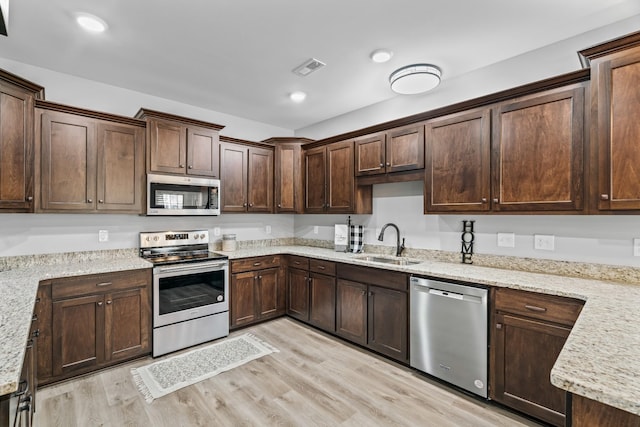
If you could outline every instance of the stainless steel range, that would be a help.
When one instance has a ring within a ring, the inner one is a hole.
[[[228,257],[209,252],[209,230],[188,231],[146,232],[140,234],[140,256],[154,264],[153,273],[153,357],[229,335],[229,297]]]

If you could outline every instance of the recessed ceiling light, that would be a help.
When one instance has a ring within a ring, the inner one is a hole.
[[[389,61],[393,55],[394,54],[390,51],[385,49],[377,49],[370,54],[370,58],[375,62],[378,63],[383,63]]]
[[[297,91],[290,93],[289,98],[294,102],[299,103],[303,102],[306,98],[307,94],[304,92],[300,91]]]
[[[436,66],[429,64],[414,64],[408,66],[402,67],[392,73],[389,78],[391,89],[395,92],[401,94],[416,94],[428,91],[433,89],[439,85],[441,78],[441,70]]]
[[[84,29],[88,31],[97,33],[104,32],[108,27],[105,21],[98,17],[90,14],[84,13],[80,13],[76,15],[76,20],[79,25]]]

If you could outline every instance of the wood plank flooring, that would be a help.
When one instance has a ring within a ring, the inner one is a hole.
[[[39,389],[35,425],[39,427],[138,426],[170,427],[189,426],[485,426],[539,426],[534,422],[520,417],[488,402],[473,398],[433,381],[411,369],[398,365],[287,318],[282,318],[235,332],[231,336],[250,332],[278,348],[280,352],[269,355],[158,399],[151,404],[146,403],[134,385],[130,372],[131,368],[150,363],[153,359],[149,357],[86,376]]]

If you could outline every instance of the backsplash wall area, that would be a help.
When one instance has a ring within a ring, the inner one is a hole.
[[[407,248],[431,249],[460,252],[461,246],[462,220],[475,220],[475,232],[474,253],[500,255],[640,267],[640,257],[633,257],[633,238],[640,238],[640,218],[636,215],[436,215],[423,215],[423,182],[380,184],[373,187],[373,215],[351,215],[352,223],[365,225],[364,245],[388,245],[390,255],[396,242],[395,229],[387,229],[382,243],[376,240],[380,230],[388,221],[398,225]],[[296,215],[295,220],[295,238],[333,240],[335,223],[347,223],[347,215]],[[555,251],[534,249],[534,238],[535,234],[555,236]],[[515,248],[497,247],[497,233],[515,233]],[[318,234],[314,234],[314,227],[318,227]]]
[[[209,229],[211,240],[220,240],[223,234],[231,233],[236,234],[238,240],[284,239],[293,237],[294,219],[293,215],[241,214],[225,214],[215,217],[148,217],[132,215],[101,214],[97,215],[77,214],[1,214],[0,219],[2,234],[0,241],[0,257],[37,254],[135,248],[139,247],[139,232],[148,231]],[[109,242],[98,242],[98,230],[107,230],[109,234]],[[220,235],[215,237],[214,232],[216,227],[220,228]],[[270,233],[267,233],[267,226],[271,226]]]

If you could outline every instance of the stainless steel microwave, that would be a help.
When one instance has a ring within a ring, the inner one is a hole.
[[[200,178],[194,177],[147,174],[147,215],[220,215],[220,181],[216,179]]]

